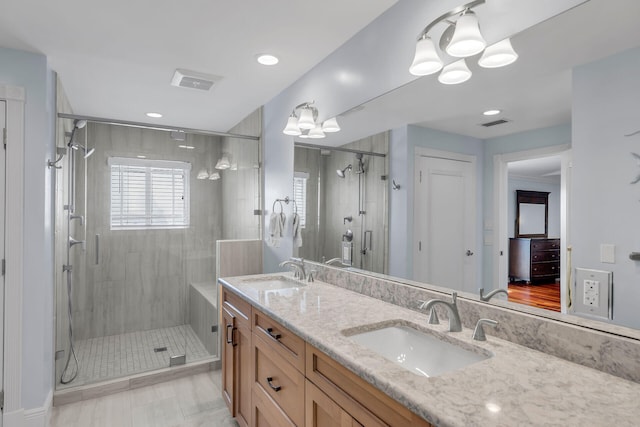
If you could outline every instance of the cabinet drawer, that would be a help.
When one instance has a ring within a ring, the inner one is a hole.
[[[553,251],[537,251],[532,253],[531,258],[531,263],[536,262],[555,261],[559,260],[559,252],[557,251],[551,250]]]
[[[297,369],[304,374],[304,365],[305,341],[260,311],[254,308],[252,317],[253,319],[253,331],[258,335],[280,355]]]
[[[537,250],[541,250],[560,249],[560,239],[533,239],[531,242],[531,251]]]
[[[247,302],[226,288],[221,286],[221,290],[223,306],[228,308],[236,317],[236,322],[238,326],[242,325],[250,329],[251,327],[249,319],[251,312],[251,305]]]
[[[306,375],[309,380],[335,402],[363,425],[376,425],[376,423],[368,420],[380,420],[391,427],[432,427],[429,423],[358,376],[319,350],[307,343],[306,354]]]
[[[297,427],[286,415],[283,411],[269,396],[260,386],[254,384],[252,397],[253,401],[254,412],[253,413],[254,427]]]
[[[535,263],[531,265],[532,272],[532,276],[551,275],[559,275],[559,262],[544,262],[542,263]]]
[[[253,356],[255,381],[253,387],[262,389],[284,412],[295,424],[300,426],[304,425],[304,376],[288,362],[284,360],[272,346],[267,344],[259,334],[253,333],[254,354]]]

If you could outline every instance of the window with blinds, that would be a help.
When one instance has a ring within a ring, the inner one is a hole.
[[[306,223],[306,206],[307,186],[307,182],[309,175],[308,173],[299,172],[295,172],[294,177],[293,195],[296,203],[297,208],[297,212],[300,218],[300,227],[305,229]]]
[[[166,228],[185,228],[189,226],[189,178],[191,165],[185,162],[109,157],[110,175],[111,200],[110,209],[110,222],[112,230],[125,229]]]

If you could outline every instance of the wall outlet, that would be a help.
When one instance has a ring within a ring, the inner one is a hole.
[[[583,280],[583,291],[584,289],[583,298],[583,304],[590,307],[597,308],[599,305],[599,292],[600,282],[596,280]]]

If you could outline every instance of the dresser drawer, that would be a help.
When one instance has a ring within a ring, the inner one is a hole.
[[[294,366],[295,368],[304,373],[305,359],[305,341],[260,311],[254,308],[252,316],[254,333],[260,336],[269,345],[283,358]]]
[[[545,250],[560,249],[560,239],[532,239],[531,244],[531,248],[532,252],[538,250]]]
[[[264,340],[260,334],[254,332],[253,336],[254,352],[253,358],[254,368],[254,383],[253,387],[265,392],[291,420],[295,424],[299,426],[304,425],[304,375],[283,359],[275,349]]]
[[[531,270],[532,268],[532,276],[547,276],[545,275],[553,276],[557,276],[559,272],[559,263],[555,262],[545,262],[541,263],[532,263]]]
[[[532,253],[531,258],[531,262],[533,263],[538,262],[555,261],[559,260],[559,251],[555,251],[551,250],[553,251],[537,251]]]

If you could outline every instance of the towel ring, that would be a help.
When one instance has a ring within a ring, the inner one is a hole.
[[[284,213],[283,212],[283,208],[281,200],[277,199],[276,199],[273,204],[272,208],[272,212],[275,212],[275,209],[276,203],[279,203],[280,207],[280,214]]]

